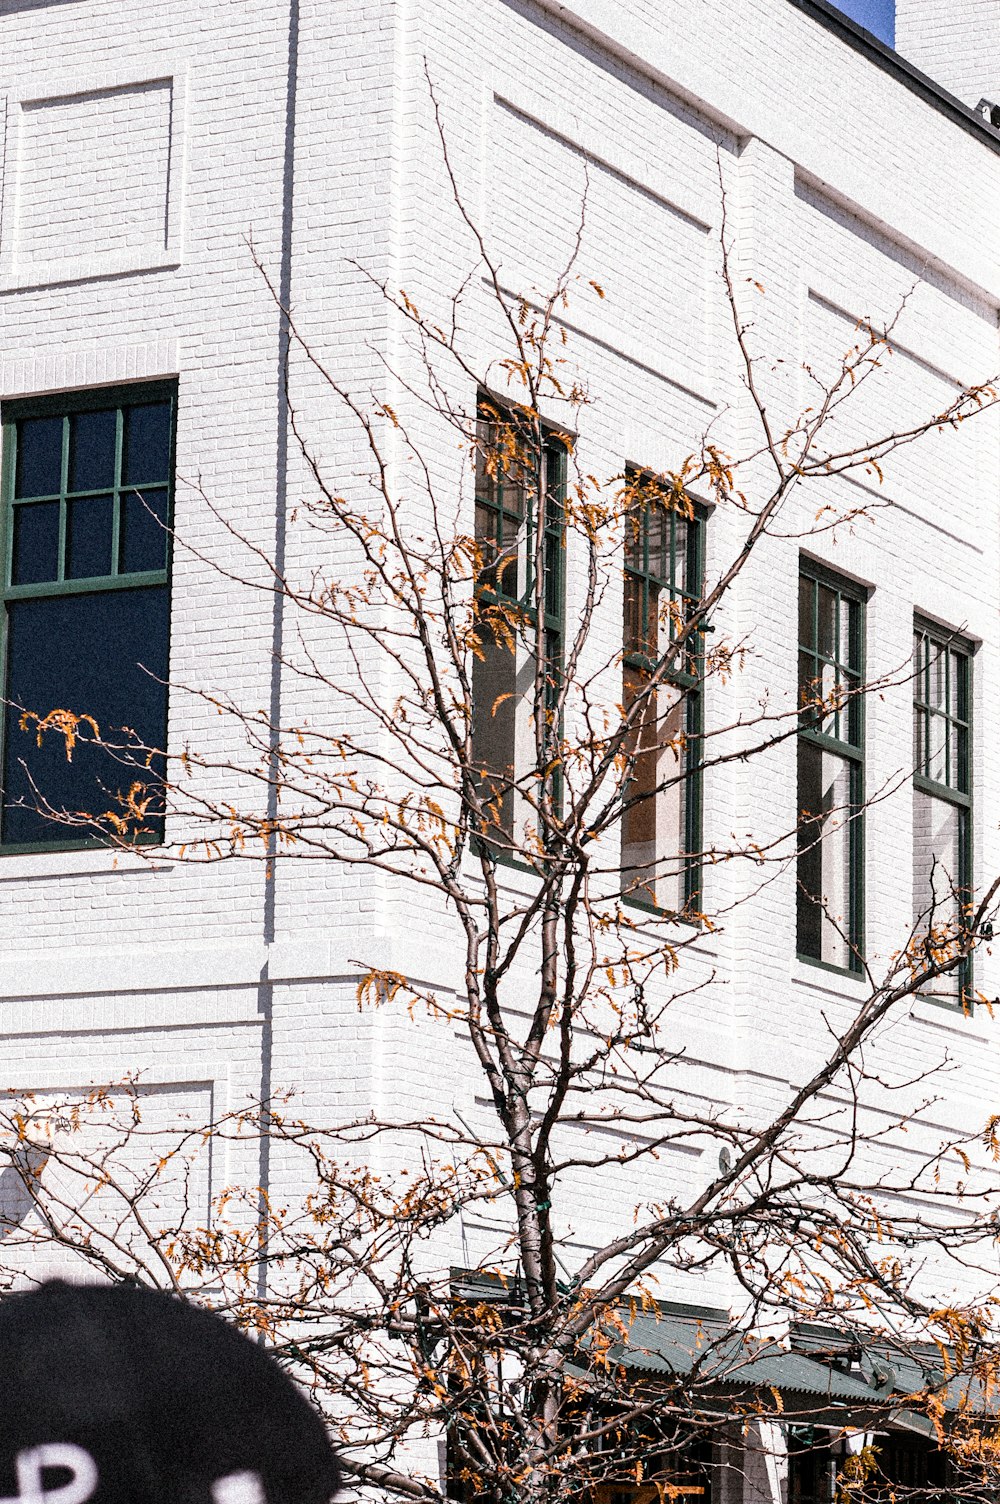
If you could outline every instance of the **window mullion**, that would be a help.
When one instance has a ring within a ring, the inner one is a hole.
[[[852,958],[856,967],[864,947],[864,837],[863,824],[860,814],[864,798],[864,772],[863,763],[860,759],[852,765],[850,774],[849,857],[850,870],[849,885],[849,938],[853,954]]]
[[[2,492],[0,498],[2,505],[3,557],[0,585],[5,596],[13,574],[13,512],[12,499],[14,495],[18,436],[16,423],[5,421],[2,426],[3,453],[2,468]]]
[[[814,679],[821,695],[822,692],[822,682],[820,676],[820,646],[819,623],[819,585],[816,580],[812,580],[812,632],[810,645],[814,663]]]
[[[842,599],[839,590],[835,594],[834,623],[834,640],[831,665],[834,677],[834,689],[837,696],[835,716],[836,740],[840,741],[844,739],[841,735],[843,710],[840,691],[844,673],[844,666],[841,661],[841,643],[842,619],[841,615]]]
[[[841,756],[850,761],[855,762],[863,761],[864,753],[863,748],[807,727],[803,727],[798,731],[799,736],[833,755]]]
[[[951,664],[952,654],[949,649],[943,650],[945,672],[944,677],[944,703],[945,707],[944,726],[945,768],[945,783],[950,785],[952,781],[951,748],[952,717],[951,712]]]
[[[71,419],[68,414],[63,417],[62,449],[60,471],[59,524],[57,552],[57,580],[61,582],[65,579],[65,568],[67,533],[67,501]]]
[[[114,489],[112,503],[112,536],[111,569],[112,575],[118,576],[121,568],[121,489],[123,473],[124,411],[119,407],[116,416],[116,434],[114,476]]]

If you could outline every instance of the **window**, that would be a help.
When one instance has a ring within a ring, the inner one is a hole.
[[[171,514],[176,387],[170,382],[3,403],[3,526],[2,623],[5,701],[2,721],[0,843],[7,849],[88,844],[96,832],[85,820],[122,809],[133,784],[147,811],[128,825],[133,839],[162,837],[156,790],[163,763],[143,750],[164,747],[169,613],[167,525]],[[44,811],[64,811],[77,819],[75,827],[50,819]],[[76,726],[76,743],[59,728]]]
[[[583,1495],[588,1504],[649,1504],[666,1498],[673,1504],[711,1504],[713,1493],[712,1445],[709,1441],[698,1437],[679,1448],[676,1435],[658,1443],[654,1435],[645,1440],[622,1438],[631,1466],[624,1462],[619,1470],[624,1474],[632,1473],[632,1477],[623,1477],[620,1482],[600,1482]],[[631,1459],[637,1456],[642,1458],[642,1484],[635,1482],[635,1462]]]
[[[915,626],[914,653],[913,904],[916,932],[945,942],[955,935],[971,892],[971,759],[970,755],[971,661],[969,645],[946,633],[917,622]],[[968,962],[927,984],[926,993],[954,1004],[960,1004],[970,985]]]
[[[857,588],[812,564],[803,564],[799,588],[799,692],[800,714],[797,756],[798,849],[797,860],[797,950],[801,957],[840,968],[860,969],[863,941],[862,846],[863,764],[863,596]]]
[[[555,741],[559,729],[555,722],[563,655],[566,442],[555,433],[538,427],[530,419],[485,399],[480,403],[477,433],[475,532],[480,557],[476,585],[479,649],[474,660],[472,750],[488,812],[486,833],[499,850],[509,853],[538,825],[532,809],[538,798],[538,768],[551,765],[550,755],[537,758],[532,714],[537,653],[542,672],[550,735]],[[538,537],[539,495],[544,497],[542,536]]]
[[[679,655],[667,681],[647,697],[628,751],[633,759],[631,780],[625,794],[621,831],[621,872],[624,895],[675,913],[690,907],[696,896],[699,881],[701,696],[699,690],[699,644],[695,641],[690,650]],[[667,492],[651,475],[627,471],[623,645],[623,704],[627,710],[642,695],[659,661],[702,596],[703,519],[671,502]]]
[[[948,1483],[954,1481],[947,1454],[936,1447],[931,1440],[885,1429],[874,1437],[871,1454],[872,1469],[865,1477],[863,1498],[873,1504],[890,1504],[908,1494],[929,1503],[944,1504]],[[788,1426],[788,1504],[833,1504],[847,1493],[841,1474],[849,1458],[842,1435],[835,1430],[811,1425]]]
[[[834,1440],[834,1434],[810,1425],[790,1425],[787,1432],[788,1462],[787,1504],[834,1504],[837,1494],[837,1477],[839,1440]]]

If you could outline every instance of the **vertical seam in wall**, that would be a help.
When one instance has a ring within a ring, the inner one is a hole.
[[[299,0],[289,0],[289,39],[281,221],[281,254],[278,290],[277,393],[274,569],[277,583],[283,578],[285,565],[287,510],[289,409],[287,384],[290,341],[289,313],[291,298],[295,129],[299,27]],[[270,775],[267,800],[269,821],[277,818],[277,776],[278,732],[281,712],[281,655],[283,643],[283,595],[276,582],[272,612],[272,652],[269,705],[270,731]],[[263,934],[264,944],[271,944],[275,938],[276,840],[273,832],[268,840],[265,889]]]
[[[171,229],[171,188],[176,150],[175,139],[176,120],[175,81],[172,75],[168,85],[167,132],[167,147],[165,177],[165,196],[163,222],[163,249],[165,254],[169,249]]]
[[[274,552],[275,584],[272,612],[272,652],[269,704],[270,728],[268,810],[271,831],[266,855],[263,914],[263,939],[266,946],[274,942],[276,926],[276,868],[277,844],[273,828],[278,812],[277,788],[279,731],[281,711],[281,662],[283,639],[283,597],[279,586],[285,569],[289,410],[287,385],[290,336],[289,317],[291,296],[295,137],[299,35],[299,0],[289,0],[288,56],[282,183],[281,242],[278,302],[275,522]],[[269,1102],[272,1086],[273,1028],[273,986],[265,960],[258,1001],[262,1022],[261,1055],[261,1104],[258,1219],[259,1227],[258,1297],[267,1295],[267,1223],[270,1164],[269,1145]]]
[[[4,207],[7,184],[8,156],[9,101],[7,95],[0,95],[0,256],[4,247],[4,239],[7,227],[5,223]]]

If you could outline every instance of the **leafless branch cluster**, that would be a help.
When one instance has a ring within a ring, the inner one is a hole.
[[[466,210],[441,131],[442,152],[477,264],[442,323],[424,314],[406,291],[381,288],[407,339],[408,360],[386,371],[388,398],[349,391],[287,310],[294,366],[357,426],[369,459],[364,484],[329,471],[289,388],[289,412],[308,491],[293,521],[304,544],[284,567],[216,510],[245,566],[209,560],[229,581],[277,596],[288,623],[280,667],[303,714],[245,707],[201,684],[173,686],[223,714],[232,751],[150,749],[54,707],[23,708],[38,737],[98,740],[118,761],[126,784],[99,814],[38,804],[52,819],[140,852],[161,818],[178,861],[329,862],[387,875],[451,935],[459,963],[435,988],[359,955],[358,1004],[417,1015],[460,1039],[485,1094],[474,1125],[449,1107],[419,1117],[307,1123],[272,1101],[216,1121],[175,1128],[154,1153],[136,1084],[73,1104],[64,1123],[11,1102],[0,1125],[15,1204],[0,1250],[12,1274],[48,1249],[66,1250],[109,1278],[134,1278],[193,1293],[265,1337],[308,1383],[338,1428],[357,1478],[403,1498],[440,1499],[438,1481],[406,1464],[407,1445],[428,1434],[447,1436],[452,1482],[471,1499],[559,1500],[616,1480],[658,1477],[672,1498],[701,1437],[772,1422],[785,1405],[767,1364],[789,1348],[789,1322],[826,1325],[887,1364],[924,1354],[905,1401],[950,1440],[959,1493],[994,1489],[996,1441],[981,1400],[995,1382],[992,1309],[938,1299],[943,1270],[988,1265],[995,1242],[997,1128],[898,1164],[891,1148],[934,1098],[934,1071],[898,1086],[898,1112],[866,1126],[881,1033],[912,997],[965,964],[993,916],[998,888],[933,897],[880,975],[865,967],[856,1003],[816,1021],[817,1059],[779,1103],[711,1105],[695,1092],[674,1019],[716,983],[698,948],[755,889],[784,872],[839,812],[792,822],[781,835],[638,851],[642,814],[725,765],[747,763],[860,699],[909,681],[909,663],[879,681],[814,683],[800,700],[724,709],[753,645],[719,628],[725,605],[765,538],[802,535],[790,502],[802,490],[855,471],[877,476],[898,449],[996,404],[991,382],[970,388],[917,424],[844,447],[831,442],[831,422],[891,361],[894,330],[861,326],[836,375],[790,425],[778,428],[765,395],[724,218],[720,269],[755,442],[737,459],[710,433],[668,473],[591,476],[577,458],[588,403],[561,317],[572,298],[604,295],[578,271],[587,218],[548,298],[511,297],[487,242]],[[709,508],[741,521],[741,543],[707,578],[633,602],[632,640],[608,642],[607,620],[622,621],[622,579],[637,538],[676,538]],[[190,1179],[213,1143],[246,1147],[263,1135],[298,1167],[290,1181],[310,1189],[280,1202],[246,1179],[198,1215]],[[723,1269],[743,1304],[740,1321],[701,1322],[695,1342],[670,1334],[671,1277]],[[613,1235],[576,1257],[563,1241],[575,1183],[615,1184],[640,1185]],[[485,285],[506,350],[484,371],[466,351],[465,300]],[[695,1187],[674,1184],[664,1162],[707,1145],[720,1166]],[[699,874],[729,865],[741,871],[738,893],[713,907]],[[842,1466],[843,1497],[859,1495],[878,1470],[870,1452]],[[864,1414],[872,1432],[902,1401],[876,1383]],[[466,1266],[453,1256],[470,1217],[481,1230]],[[709,691],[723,709],[708,722],[687,713]],[[829,1421],[829,1404],[802,1405],[802,1424]],[[856,521],[823,505],[816,531]],[[441,452],[460,456],[442,476]]]

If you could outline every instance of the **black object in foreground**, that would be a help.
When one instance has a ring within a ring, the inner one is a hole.
[[[0,1299],[0,1504],[326,1504],[338,1486],[338,1465],[321,1419],[285,1373],[262,1348],[218,1318],[165,1293],[128,1286],[78,1286],[57,1282]]]

